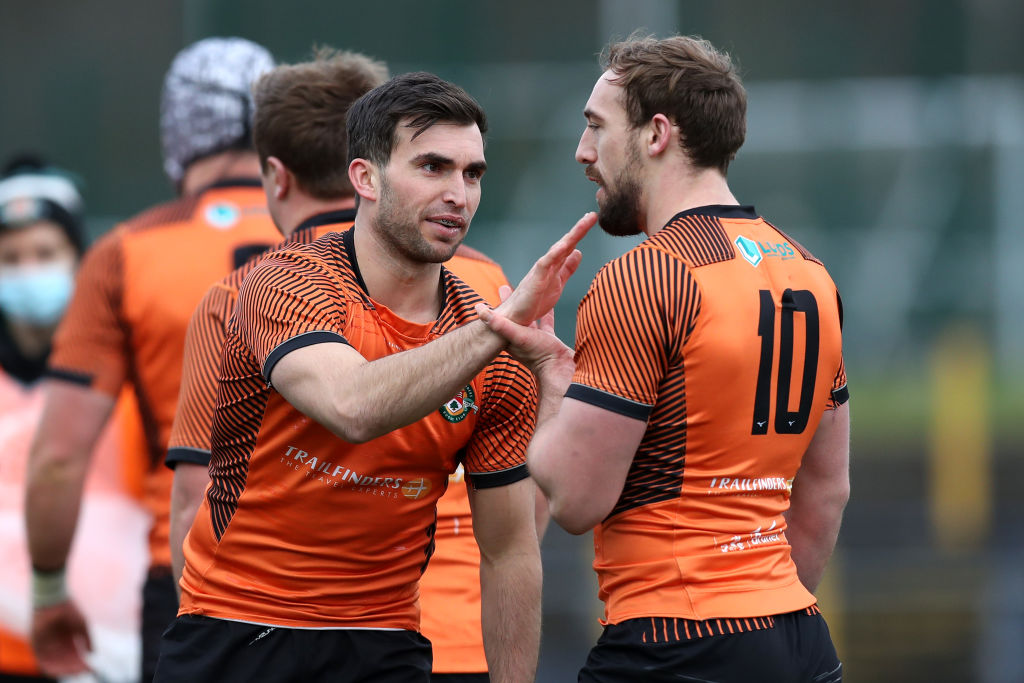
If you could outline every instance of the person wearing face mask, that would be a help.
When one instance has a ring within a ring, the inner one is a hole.
[[[24,493],[29,446],[44,409],[41,385],[55,330],[64,313],[74,288],[74,275],[84,247],[81,224],[82,199],[73,182],[65,174],[30,156],[14,158],[0,175],[0,555],[5,559],[0,565],[0,682],[44,680],[28,640],[30,567],[25,538]],[[90,665],[94,672],[110,680],[124,680],[132,675],[140,647],[138,635],[138,592],[146,560],[145,533],[148,517],[140,503],[143,438],[131,388],[124,389],[115,416],[92,455],[96,467],[87,482],[83,500],[83,537],[70,557],[69,574],[71,583],[88,589],[89,601],[82,607],[97,624],[92,636],[94,652]]]

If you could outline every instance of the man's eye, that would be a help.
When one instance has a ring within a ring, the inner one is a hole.
[[[478,171],[465,171],[465,177],[470,180],[479,181],[482,177],[482,172]]]
[[[591,122],[587,122],[586,127],[589,129],[594,130],[598,129],[599,126],[595,123]]]
[[[427,162],[422,165],[422,169],[430,173],[438,172],[440,169],[440,165],[434,162]]]

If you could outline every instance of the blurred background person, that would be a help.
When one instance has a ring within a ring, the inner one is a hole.
[[[24,489],[29,446],[43,409],[42,378],[50,352],[52,337],[72,295],[75,272],[83,252],[82,200],[72,179],[32,156],[19,156],[9,162],[0,177],[0,555],[4,560],[0,565],[0,682],[44,680],[28,641],[30,565],[25,542]],[[79,538],[69,558],[69,582],[82,596],[82,609],[93,625],[91,667],[107,681],[128,681],[136,678],[139,649],[138,622],[139,590],[146,561],[145,534],[149,519],[140,501],[141,430],[132,392],[126,388],[92,453],[93,466],[84,487]]]
[[[118,389],[130,377],[139,398],[150,460],[146,481],[146,503],[154,518],[150,533],[150,564],[143,592],[142,680],[150,680],[157,660],[159,637],[177,611],[168,539],[171,472],[162,466],[178,394],[185,330],[193,309],[211,284],[280,238],[267,213],[259,178],[259,163],[251,143],[251,82],[274,65],[268,50],[241,38],[208,38],[183,49],[174,59],[164,81],[160,120],[164,167],[181,198],[145,211],[103,237],[84,258],[68,313],[57,332],[48,368],[46,407],[32,448],[26,493],[28,539],[37,589],[32,632],[34,649],[44,671],[58,676],[84,671],[89,629],[79,610],[80,593],[68,595],[63,572],[79,514],[79,493],[89,468],[89,455],[111,412]]]

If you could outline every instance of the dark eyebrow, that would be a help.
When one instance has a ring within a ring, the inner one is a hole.
[[[454,164],[454,160],[450,158],[434,152],[427,152],[416,156],[411,161],[412,164],[419,165],[427,163],[431,163],[443,166],[450,166]]]
[[[583,113],[584,117],[589,120],[593,120],[602,121],[602,117],[595,112],[589,108],[584,108]]]
[[[454,165],[454,160],[435,152],[426,152],[414,157],[411,162],[414,165],[419,165],[427,163],[432,163],[441,166],[449,167]],[[483,161],[479,161],[468,164],[465,170],[475,172],[482,174],[487,170],[487,164]]]

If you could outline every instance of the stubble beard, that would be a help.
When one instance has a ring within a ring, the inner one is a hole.
[[[605,200],[599,204],[598,220],[601,227],[608,235],[625,237],[641,234],[643,229],[640,205],[641,190],[638,178],[640,157],[639,150],[635,145],[631,145],[627,152],[626,165],[614,178],[614,189],[605,184]]]
[[[453,257],[461,242],[451,245],[450,249],[432,247],[423,237],[419,230],[419,221],[402,207],[386,177],[382,177],[380,197],[378,201],[378,210],[374,220],[375,230],[382,240],[396,252],[411,261],[423,263],[444,263]]]

